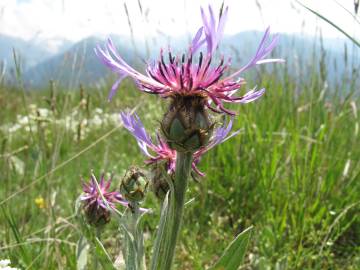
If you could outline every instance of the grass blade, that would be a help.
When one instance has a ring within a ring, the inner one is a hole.
[[[334,23],[316,11],[310,8],[298,1],[295,1],[298,3],[303,7],[317,16],[331,25],[348,38],[357,46],[360,48],[360,42],[358,41],[344,30]]]
[[[237,236],[229,245],[225,250],[222,256],[221,257],[214,266],[209,269],[211,270],[237,270],[243,261],[244,256],[246,252],[249,241],[251,236],[251,232],[253,227],[249,227]]]

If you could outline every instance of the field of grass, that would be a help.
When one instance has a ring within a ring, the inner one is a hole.
[[[251,85],[261,85],[268,89],[266,95],[256,102],[234,108],[238,112],[235,127],[241,130],[240,134],[209,152],[201,162],[200,169],[208,175],[198,181],[191,181],[187,199],[195,198],[186,208],[182,233],[175,263],[176,269],[204,269],[215,261],[235,235],[253,224],[254,231],[243,269],[360,269],[360,183],[359,90],[350,84],[327,85],[315,71],[309,76],[294,80],[284,68],[279,68],[270,73],[262,71],[251,80]],[[20,269],[76,269],[75,248],[80,235],[74,216],[74,202],[81,192],[81,176],[87,179],[91,173],[113,172],[115,176],[114,187],[119,184],[121,177],[130,165],[143,164],[143,158],[134,139],[117,123],[118,111],[138,106],[137,112],[149,130],[158,124],[166,107],[166,102],[155,97],[138,93],[131,81],[125,81],[112,103],[107,102],[108,85],[100,90],[83,88],[76,91],[66,91],[53,85],[42,91],[24,92],[19,88],[0,87],[0,259],[8,258]],[[159,204],[151,193],[144,204],[155,212],[146,216],[144,222],[146,244],[149,252],[159,216]],[[120,239],[115,224],[110,223],[104,237],[104,245],[114,257],[117,253]]]

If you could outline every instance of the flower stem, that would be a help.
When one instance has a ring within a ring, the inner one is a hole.
[[[174,188],[174,206],[173,204],[174,213],[172,225],[172,228],[170,228],[170,237],[169,248],[165,251],[164,258],[166,258],[165,265],[164,269],[171,269],[173,259],[175,252],[176,245],[181,226],[185,201],[185,194],[187,189],[189,174],[190,174],[192,158],[192,152],[183,153],[179,152],[178,151],[177,155]]]
[[[131,215],[131,222],[130,226],[131,232],[134,237],[134,242],[136,250],[136,256],[137,260],[136,264],[139,270],[146,270],[146,265],[144,253],[144,246],[143,233],[139,228],[139,223],[138,225],[139,220],[141,217],[140,212],[139,205],[136,201],[132,206],[133,206],[133,212]]]
[[[95,270],[99,268],[99,260],[97,256],[96,255],[95,253],[93,256],[93,262],[94,266],[93,267]],[[100,241],[101,236],[102,228],[97,227],[95,230],[96,230],[95,233],[95,237]]]

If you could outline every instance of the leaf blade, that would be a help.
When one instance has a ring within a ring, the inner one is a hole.
[[[239,234],[237,236],[228,246],[225,250],[223,254],[217,262],[208,270],[237,270],[243,261],[251,235],[253,227],[251,226]]]
[[[77,244],[76,251],[77,270],[83,270],[87,269],[88,254],[89,250],[89,245],[85,237],[81,236]]]

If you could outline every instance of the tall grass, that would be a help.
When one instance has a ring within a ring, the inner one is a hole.
[[[251,225],[255,226],[255,232],[244,269],[354,269],[359,265],[360,227],[359,213],[360,175],[359,100],[355,94],[356,88],[336,91],[331,84],[327,87],[320,75],[316,73],[298,83],[282,68],[269,73],[263,72],[256,83],[269,89],[264,98],[258,102],[241,107],[236,122],[236,128],[241,129],[240,135],[218,147],[201,161],[201,169],[208,174],[205,178],[191,183],[189,198],[196,199],[186,207],[183,236],[177,252],[177,269],[202,269],[214,261],[234,235]],[[25,100],[19,90],[2,87],[0,91],[1,125],[11,124],[1,130],[1,159],[0,163],[2,186],[0,190],[0,258],[10,258],[16,264],[26,269],[75,269],[75,244],[79,236],[73,217],[74,200],[80,193],[80,174],[87,178],[90,170],[113,172],[118,180],[129,165],[141,163],[143,159],[134,140],[124,131],[111,122],[95,127],[90,124],[98,108],[103,109],[102,118],[107,113],[115,113],[126,107],[135,107],[141,99],[139,114],[146,118],[150,128],[161,116],[161,102],[154,98],[140,98],[132,84],[128,81],[122,87],[120,95],[110,104],[106,103],[107,86],[101,90],[83,89],[76,92],[59,91],[52,86],[46,91],[24,93]],[[154,198],[150,197],[146,205],[155,209],[155,214],[148,216],[145,221],[145,231],[152,238],[158,215],[158,206]],[[31,127],[24,127],[11,133],[9,128],[21,118],[15,115],[32,116]],[[104,245],[114,254],[117,238],[110,232]],[[68,117],[75,123],[72,128],[57,121]],[[45,198],[45,207],[41,208],[34,202],[37,197]],[[50,113],[45,117],[41,117],[40,108],[47,108]]]

